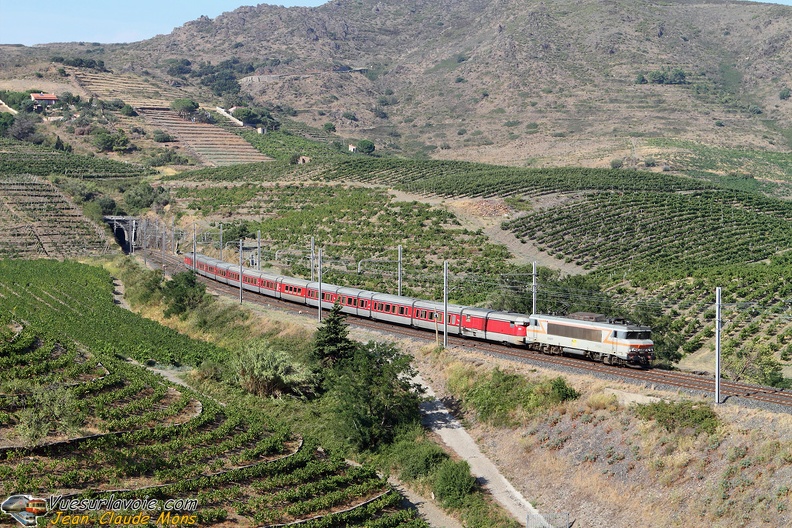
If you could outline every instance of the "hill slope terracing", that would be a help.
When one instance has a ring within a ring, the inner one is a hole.
[[[147,121],[177,137],[181,143],[203,162],[209,165],[218,166],[268,161],[273,160],[262,154],[240,137],[213,125],[183,119],[169,109],[148,107],[139,109],[140,114],[144,116]]]
[[[179,142],[203,163],[212,166],[222,166],[271,160],[238,136],[219,127],[204,123],[193,122],[180,117],[169,109],[171,101],[192,96],[178,87],[160,85],[152,80],[132,75],[80,71],[75,73],[75,77],[81,86],[89,92],[104,100],[120,99],[136,108],[143,117],[153,125],[164,130],[178,138]]]

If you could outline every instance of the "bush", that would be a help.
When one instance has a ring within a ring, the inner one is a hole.
[[[691,431],[696,435],[701,433],[714,434],[719,426],[720,421],[717,415],[709,405],[690,401],[672,402],[659,401],[654,403],[637,405],[636,412],[639,417],[644,420],[654,420],[669,432],[684,431]]]
[[[167,142],[171,142],[175,140],[173,136],[162,130],[156,129],[153,133],[152,139],[156,142],[161,142],[159,143]]]
[[[476,484],[475,478],[470,473],[470,467],[467,461],[463,461],[455,462],[451,460],[447,460],[440,465],[437,472],[434,487],[434,493],[444,507],[457,508],[462,506],[466,498],[475,490]]]
[[[448,459],[448,455],[436,444],[426,441],[418,443],[410,442],[411,445],[402,445],[408,442],[400,442],[401,459],[403,460],[399,478],[407,481],[414,480],[431,474],[434,470]]]
[[[792,95],[792,93],[789,88],[785,88],[781,90],[779,94],[779,98],[782,100],[786,100],[790,98],[790,95]]]
[[[165,317],[184,314],[199,307],[207,302],[206,288],[204,284],[197,281],[196,275],[191,271],[177,273],[173,275],[171,280],[165,283],[162,289],[163,299],[168,307],[164,313]]]
[[[336,131],[336,126],[331,122],[326,122],[323,126],[323,130],[326,132],[331,133],[335,133]]]
[[[278,397],[288,394],[304,395],[314,391],[316,385],[314,378],[306,367],[292,360],[289,353],[275,349],[263,341],[256,341],[245,347],[234,360],[234,368],[237,373],[239,382],[243,389],[259,396]]]
[[[618,169],[623,167],[623,160],[621,159],[612,159],[610,162],[610,167],[613,169]]]

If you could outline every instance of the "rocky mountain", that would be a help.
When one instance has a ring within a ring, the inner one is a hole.
[[[190,75],[172,75],[174,62],[187,59],[194,68],[233,59],[253,66],[240,74],[242,89],[260,103],[288,105],[298,110],[297,118],[317,127],[332,121],[340,134],[373,139],[379,146],[413,154],[523,165],[573,164],[606,165],[613,157],[641,157],[663,149],[646,138],[674,138],[733,148],[785,150],[792,141],[792,100],[781,97],[792,84],[791,52],[792,8],[778,5],[719,0],[333,0],[317,8],[287,8],[262,4],[188,22],[168,34],[135,44],[102,47],[105,62],[114,70],[161,75],[176,83],[199,85]]]

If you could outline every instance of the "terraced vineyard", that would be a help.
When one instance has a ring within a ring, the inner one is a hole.
[[[80,255],[101,253],[107,251],[108,245],[104,232],[92,223],[51,183],[33,176],[0,176],[0,258],[29,257],[46,256],[55,258],[72,257]]]
[[[269,161],[273,159],[264,155],[239,136],[214,125],[186,120],[180,117],[174,112],[165,108],[145,108],[138,111],[149,122],[173,135],[200,160],[209,165],[216,166],[223,166],[257,162]]]
[[[599,190],[628,191],[659,191],[663,192],[700,190],[714,187],[710,183],[661,173],[618,170],[575,168],[526,169],[455,161],[429,161],[386,159],[356,157],[327,166],[319,177],[326,180],[357,181],[374,183],[421,194],[433,194],[445,196],[459,196],[482,197],[521,195],[534,196],[551,193]]]
[[[589,267],[600,267],[608,270],[652,273],[666,269],[674,269],[681,277],[690,274],[696,269],[739,262],[755,262],[763,260],[792,245],[792,204],[740,192],[707,191],[690,193],[597,193],[542,211],[532,212],[503,226],[521,238],[533,240],[550,254]]]
[[[25,175],[48,176],[53,174],[86,179],[132,178],[150,174],[155,172],[138,165],[100,158],[84,156],[70,153],[7,138],[0,138],[0,176],[7,175]]]
[[[711,344],[715,333],[715,287],[723,287],[723,300],[722,316],[724,323],[721,333],[724,347],[737,347],[750,346],[755,339],[757,346],[767,346],[786,362],[792,359],[792,279],[789,273],[791,256],[788,252],[767,262],[745,265],[731,265],[701,268],[692,272],[690,277],[673,279],[666,275],[652,276],[652,282],[646,281],[647,288],[642,302],[658,305],[676,316],[671,329],[683,336],[682,351],[688,353],[696,352]],[[634,294],[615,287],[610,291],[625,303],[634,302]],[[792,372],[785,372],[786,377],[790,376]]]
[[[112,304],[110,277],[102,270],[68,262],[0,261],[0,365],[4,366],[0,381],[0,494],[28,493],[37,496],[63,495],[67,498],[154,499],[155,505],[123,512],[128,515],[143,511],[153,522],[163,514],[165,500],[196,500],[195,507],[186,503],[169,512],[187,524],[209,525],[228,521],[240,526],[274,526],[284,523],[299,523],[303,526],[426,526],[413,512],[397,509],[401,498],[369,468],[351,466],[247,405],[222,405],[184,387],[175,385],[121,358],[131,356],[166,361],[190,340]],[[219,351],[207,343],[191,343],[193,355],[180,356],[194,362],[211,357]],[[70,514],[87,514],[92,525],[103,512],[57,509]],[[11,517],[2,516],[0,525],[11,526]],[[31,434],[31,424],[38,426],[37,434]]]
[[[277,251],[291,262],[295,273],[311,275],[305,259],[298,256],[299,248],[308,248],[312,235],[325,249],[325,263],[329,268],[325,275],[326,280],[339,284],[364,286],[377,291],[393,291],[396,285],[395,272],[396,246],[401,243],[404,249],[405,292],[436,296],[442,280],[442,260],[449,260],[453,271],[461,276],[493,276],[511,269],[506,263],[510,255],[504,246],[490,243],[485,235],[462,228],[452,213],[419,202],[396,202],[384,191],[370,188],[292,184],[261,185],[251,184],[230,186],[207,186],[201,189],[178,188],[173,192],[179,205],[205,215],[246,214],[253,218],[265,218],[260,222],[251,221],[249,228],[254,232],[259,229],[267,240],[265,247],[271,257]],[[454,298],[475,301],[485,300],[489,286],[476,281],[469,281],[455,290]],[[365,269],[369,273],[363,276],[356,274],[357,262],[367,258]]]
[[[88,92],[103,100],[121,99],[126,103],[136,108],[147,107],[168,108],[172,101],[181,98],[188,98],[192,95],[176,87],[161,85],[153,79],[126,74],[91,71],[80,69],[69,69],[77,82]]]

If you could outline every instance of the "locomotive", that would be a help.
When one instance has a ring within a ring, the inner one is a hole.
[[[242,267],[235,265],[198,253],[185,253],[184,264],[198,274],[219,282],[238,288],[241,280],[243,289],[267,296],[315,307],[321,302],[322,309],[330,309],[338,302],[342,312],[360,317],[439,332],[447,321],[448,334],[486,341],[524,347],[547,354],[567,354],[584,357],[612,365],[648,365],[654,358],[651,330],[647,327],[630,324],[626,321],[609,319],[597,314],[581,313],[563,317],[537,314],[527,315],[461,305],[449,304],[444,315],[444,303],[322,283],[320,288],[319,282],[264,272]]]

